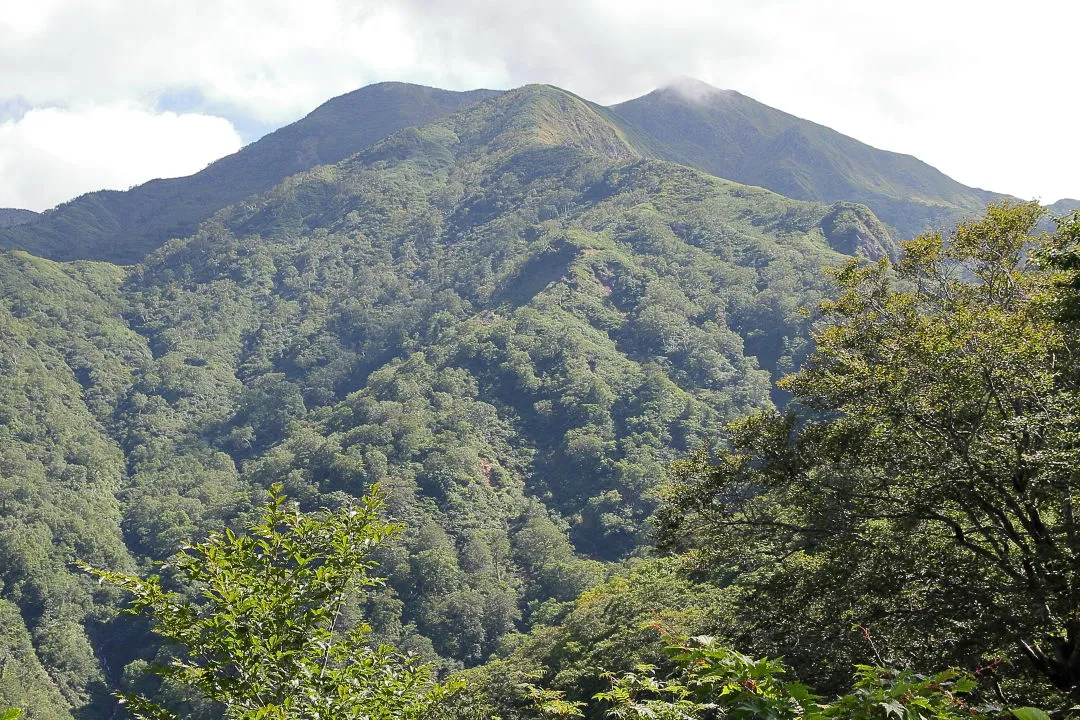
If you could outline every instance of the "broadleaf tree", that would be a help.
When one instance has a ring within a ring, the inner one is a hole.
[[[445,689],[434,684],[429,669],[387,646],[369,647],[367,624],[342,627],[343,610],[354,595],[381,584],[372,574],[371,552],[398,532],[400,527],[381,518],[382,502],[375,493],[339,510],[304,513],[275,486],[259,519],[243,535],[224,530],[166,560],[167,569],[201,597],[194,600],[166,589],[160,576],[145,578],[88,568],[103,580],[127,590],[135,597],[129,611],[151,616],[153,630],[176,648],[173,660],[154,669],[165,679],[222,705],[227,717],[239,719],[393,719],[417,717]],[[137,718],[175,718],[173,712],[142,696],[128,695],[124,699]]]
[[[992,205],[984,218],[961,224],[950,237],[934,232],[909,242],[899,263],[852,261],[835,272],[839,297],[824,304],[810,363],[781,383],[795,398],[785,413],[760,412],[729,427],[728,447],[683,464],[660,517],[660,536],[668,546],[695,549],[699,557],[742,557],[746,563],[791,562],[792,557],[811,557],[824,575],[837,575],[825,592],[856,594],[872,591],[865,583],[844,582],[854,566],[875,582],[895,584],[896,601],[873,609],[881,626],[903,627],[924,652],[948,638],[950,662],[977,662],[980,654],[1001,653],[1023,663],[1052,688],[1080,699],[1080,534],[1072,498],[1080,486],[1080,370],[1075,321],[1067,311],[1075,299],[1077,217],[1063,219],[1055,236],[1033,234],[1043,210],[1033,203]],[[843,598],[835,607],[857,607],[859,602]]]

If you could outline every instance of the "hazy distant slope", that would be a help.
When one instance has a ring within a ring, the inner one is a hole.
[[[1060,216],[1066,213],[1076,210],[1080,210],[1080,200],[1068,198],[1064,198],[1048,206],[1047,206],[1051,216]]]
[[[954,222],[959,218],[978,213],[999,194],[965,186],[914,157],[877,149],[825,127],[770,107],[737,92],[717,89],[698,81],[686,79],[635,99],[614,106],[610,109],[649,140],[652,151],[664,157],[740,183],[758,185],[795,199],[858,202],[869,206],[878,217],[907,236]]]
[[[41,215],[34,222],[0,230],[0,247],[25,249],[35,254],[57,260],[92,259],[124,263],[136,262],[170,238],[189,236],[199,223],[227,205],[272,187],[288,176],[317,165],[337,162],[405,127],[423,125],[498,92],[485,90],[455,92],[402,83],[379,83],[330,100],[299,121],[281,129],[187,177],[153,180],[128,191],[103,191],[86,194]]]
[[[0,208],[0,228],[25,223],[30,221],[39,216],[38,213],[28,210],[12,208]]]

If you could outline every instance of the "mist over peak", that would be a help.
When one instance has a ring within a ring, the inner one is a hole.
[[[677,94],[685,100],[695,103],[701,103],[721,97],[733,95],[733,90],[718,88],[698,79],[687,76],[679,76],[661,86],[657,90],[664,91],[671,91]]]

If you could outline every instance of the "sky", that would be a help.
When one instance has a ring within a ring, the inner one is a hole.
[[[43,210],[90,190],[126,188],[153,178],[186,175],[310,111],[329,98],[378,81],[401,80],[451,89],[510,88],[533,82],[551,83],[606,105],[639,96],[680,76],[694,77],[823,124],[877,147],[915,155],[964,183],[1049,203],[1063,197],[1080,198],[1080,93],[1075,92],[1080,61],[1072,34],[1080,24],[1080,3],[1075,0],[723,0],[303,0],[0,0],[0,206]]]

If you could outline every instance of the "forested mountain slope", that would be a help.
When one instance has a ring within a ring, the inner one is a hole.
[[[151,359],[145,342],[123,322],[117,290],[125,275],[123,269],[104,264],[57,264],[19,252],[0,257],[0,469],[0,579],[4,591],[0,604],[0,697],[5,705],[28,708],[34,718],[69,717],[68,711],[104,694],[106,676],[88,637],[86,623],[101,616],[93,584],[75,572],[70,562],[80,556],[134,568],[121,532],[125,456],[109,430],[117,403],[129,390],[134,373]]]
[[[1070,199],[1066,198],[1058,201],[1048,206],[1047,205],[1050,216],[1059,216],[1076,210],[1080,210],[1080,200]]]
[[[761,186],[792,198],[830,202],[841,200],[865,204],[906,238],[980,214],[989,202],[1005,196],[965,186],[912,156],[876,149],[824,126],[785,113],[732,90],[721,90],[688,77],[644,96],[612,106],[611,111],[649,140],[650,147],[658,156],[742,183]]]
[[[6,227],[31,221],[38,216],[38,213],[28,210],[12,208],[0,208],[0,227]]]
[[[686,79],[639,98],[607,108],[591,106],[639,155],[680,163],[735,182],[760,186],[796,199],[829,202],[845,201],[869,206],[876,215],[906,238],[980,213],[990,201],[1004,196],[962,185],[914,157],[878,150],[821,125],[781,112],[740,94]],[[496,91],[451,92],[401,83],[379,83],[329,101],[303,119],[273,133],[189,177],[151,181],[128,191],[100,191],[81,196],[14,228],[0,229],[0,247],[23,249],[54,260],[89,259],[136,263],[169,239],[187,236],[204,220],[223,207],[274,186],[288,176],[319,165],[336,163],[405,127],[420,126],[494,95]]]
[[[226,205],[271,188],[288,176],[318,165],[337,162],[405,127],[422,125],[496,93],[485,90],[454,92],[403,83],[379,83],[330,100],[299,121],[278,130],[188,177],[153,180],[127,191],[102,191],[85,194],[35,218],[33,223],[0,232],[0,248],[17,248],[57,260],[91,259],[125,263],[137,262],[168,239],[190,235],[198,224]]]
[[[31,707],[34,718],[111,717],[110,690],[134,687],[148,644],[144,624],[111,614],[116,601],[73,568],[76,557],[107,567],[128,568],[164,557],[213,528],[242,522],[264,487],[278,481],[306,506],[333,505],[380,482],[394,517],[407,524],[403,540],[378,558],[390,584],[365,609],[378,637],[451,665],[477,663],[492,653],[506,633],[549,618],[608,573],[608,562],[638,549],[668,463],[716,433],[722,422],[770,403],[771,376],[798,362],[805,350],[803,306],[814,305],[827,290],[823,268],[844,259],[837,249],[872,253],[892,238],[863,205],[804,203],[648,157],[608,113],[554,87],[530,86],[477,103],[425,127],[406,129],[338,164],[314,168],[219,212],[189,238],[170,242],[132,269],[101,263],[59,264],[17,252],[0,256],[4,372],[0,374],[0,502],[4,503],[2,624],[12,665],[0,681],[0,702]]]

